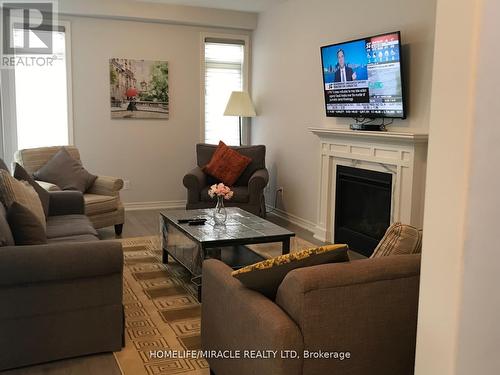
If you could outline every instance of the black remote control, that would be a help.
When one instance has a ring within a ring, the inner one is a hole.
[[[206,219],[194,219],[189,221],[189,225],[204,225],[206,221]]]

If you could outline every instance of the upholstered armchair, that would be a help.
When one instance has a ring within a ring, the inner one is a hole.
[[[110,226],[114,226],[116,235],[121,235],[124,221],[124,210],[119,193],[123,186],[123,181],[118,178],[106,176],[98,176],[92,186],[84,193],[85,209],[85,213],[91,221],[95,229]],[[57,146],[53,147],[48,147],[20,150],[15,153],[15,161],[24,167],[27,172],[32,174],[38,170],[44,165],[60,150],[62,146]],[[76,159],[80,160],[80,155],[78,149],[73,146],[64,146],[71,156]],[[36,181],[47,190],[52,191],[61,190],[56,185],[41,181]]]
[[[269,180],[269,175],[265,165],[265,155],[266,149],[264,145],[257,145],[253,146],[248,146],[230,147],[253,160],[250,164],[232,187],[234,194],[233,198],[225,203],[226,206],[236,206],[254,214],[261,216],[265,216],[265,201],[263,192]],[[197,166],[185,175],[182,182],[187,189],[187,200],[186,209],[194,209],[215,207],[215,203],[208,195],[209,186],[219,181],[214,178],[204,173],[202,169],[210,160],[217,146],[209,144],[196,144]]]
[[[242,283],[231,275],[232,269],[219,260],[210,259],[203,262],[201,336],[202,350],[211,351],[278,351],[295,351],[300,357],[290,358],[279,355],[266,359],[228,359],[207,358],[212,375],[241,375],[262,374],[285,375],[345,374],[354,375],[396,375],[413,374],[416,338],[420,258],[420,254],[411,254],[356,260],[344,263],[331,263],[292,270],[281,283],[275,300],[271,300],[258,292],[245,288]],[[313,353],[350,352],[350,359],[303,357],[304,350]]]

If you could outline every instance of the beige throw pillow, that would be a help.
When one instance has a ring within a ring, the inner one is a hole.
[[[46,231],[46,222],[45,215],[39,196],[32,186],[27,181],[18,181],[6,171],[0,169],[0,198],[2,202],[8,210],[14,202],[16,202],[28,209],[38,220],[44,231]]]
[[[422,240],[422,231],[412,226],[397,222],[390,226],[376,248],[371,256],[371,258],[394,255],[415,254],[421,252]]]

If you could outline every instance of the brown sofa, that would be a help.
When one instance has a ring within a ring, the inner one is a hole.
[[[85,212],[96,229],[110,226],[114,226],[116,234],[121,235],[124,221],[124,208],[119,193],[123,186],[123,179],[107,176],[98,176],[91,188],[84,194],[85,206]],[[44,165],[59,151],[62,146],[55,146],[53,147],[46,147],[20,150],[16,152],[14,157],[16,162],[20,164],[28,173],[32,174],[38,170]],[[73,158],[80,160],[80,155],[78,149],[73,146],[64,146]],[[47,190],[52,191],[61,190],[57,186],[46,182],[36,181]]]
[[[265,216],[265,201],[263,192],[269,181],[269,175],[265,165],[265,158],[266,148],[262,145],[248,146],[230,147],[253,160],[236,182],[232,188],[234,194],[232,199],[223,203],[228,207],[235,206],[241,208],[256,215]],[[183,183],[187,190],[187,200],[186,209],[191,209],[210,208],[215,207],[215,203],[213,199],[209,197],[208,190],[211,185],[218,181],[214,178],[205,174],[202,169],[210,160],[217,147],[216,145],[206,144],[196,144],[197,166],[185,175],[183,179]]]
[[[217,375],[248,375],[252,374],[295,375],[301,374],[314,375],[321,374],[350,375],[408,375],[413,373],[416,335],[420,258],[420,254],[392,256],[296,269],[288,274],[281,284],[274,302],[259,293],[246,288],[237,280],[231,276],[231,268],[217,260],[206,260],[203,267],[202,310],[202,350],[273,350],[278,351],[277,358],[263,359],[221,359],[207,358],[211,371]],[[350,359],[307,359],[303,357],[303,351],[320,352],[350,352]],[[296,359],[281,358],[280,350],[295,350],[301,357]]]
[[[49,213],[47,220],[47,244],[28,246],[7,245],[0,248],[0,364],[0,371],[7,369],[87,354],[121,350],[123,341],[122,279],[123,257],[121,244],[116,241],[98,241],[97,234],[90,221],[84,214],[84,201],[80,191],[50,192]],[[10,228],[6,220],[6,210],[0,202],[0,238],[9,238]]]

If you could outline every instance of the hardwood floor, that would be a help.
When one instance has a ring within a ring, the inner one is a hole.
[[[1,372],[6,375],[84,375],[90,374],[109,375],[120,375],[121,372],[112,353],[105,353],[103,354],[93,355],[63,360]],[[122,238],[127,238],[154,235],[159,234],[159,210],[148,210],[144,211],[128,211],[126,214],[126,221],[123,229]],[[292,231],[302,238],[312,243],[321,245],[322,243],[313,238],[312,234],[299,227],[292,225],[285,221],[271,214],[267,219]],[[116,238],[113,227],[98,230],[100,238],[104,240]]]

